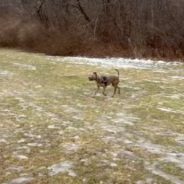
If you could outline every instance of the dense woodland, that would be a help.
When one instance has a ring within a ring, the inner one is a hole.
[[[0,0],[0,46],[17,48],[32,51],[42,52],[53,55],[76,55],[99,56],[112,56],[135,57],[146,57],[172,59],[184,59],[184,0]]]

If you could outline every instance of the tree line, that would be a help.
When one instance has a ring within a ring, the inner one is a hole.
[[[177,59],[182,59],[184,55],[184,0],[30,0],[0,0],[0,45],[4,47],[11,47],[24,49],[56,55],[78,55],[101,56],[143,57]]]

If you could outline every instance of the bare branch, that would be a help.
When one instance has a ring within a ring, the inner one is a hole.
[[[90,18],[88,16],[81,5],[80,0],[77,0],[77,3],[80,11],[84,17],[86,21],[91,22]]]

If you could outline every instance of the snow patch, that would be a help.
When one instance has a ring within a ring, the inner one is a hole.
[[[162,160],[160,161],[163,161],[167,163],[172,162],[170,163],[174,163],[179,167],[184,170],[184,154],[182,153],[167,153],[165,157],[160,159]]]
[[[24,155],[14,155],[14,157],[20,160],[28,160],[28,157]]]
[[[64,161],[66,162],[60,162],[62,163],[51,165],[53,166],[48,167],[50,177],[51,176],[52,176],[62,173],[68,173],[69,176],[75,177],[76,175],[76,173],[72,170],[73,166],[73,163],[68,161]]]
[[[34,178],[32,177],[21,177],[19,178],[14,179],[11,181],[7,183],[10,184],[26,184],[31,182],[31,180],[32,182]]]
[[[0,70],[0,77],[10,77],[14,74],[10,72],[5,70],[6,71]]]
[[[172,76],[172,79],[180,80],[184,80],[184,76]]]
[[[166,152],[166,151],[162,146],[155,144],[153,144],[149,142],[141,142],[143,143],[138,143],[138,146],[142,148],[151,153],[156,154],[162,154]]]
[[[179,62],[173,62],[157,61],[141,59],[137,59],[121,58],[96,58],[78,57],[55,57],[49,56],[48,59],[53,61],[62,62],[72,63],[79,64],[84,64],[103,67],[108,67],[113,68],[111,67],[122,68],[126,68],[145,69],[150,69],[162,67],[179,65],[183,64]]]
[[[173,183],[174,184],[184,184],[184,181],[181,180],[174,176],[164,172],[161,170],[157,168],[156,169],[156,164],[151,165],[147,164],[146,165],[146,169],[152,173],[153,174],[161,177],[168,181]]]
[[[118,116],[113,120],[113,122],[118,123],[126,124],[131,126],[134,125],[135,122],[139,120],[139,118],[138,117],[130,116],[127,115],[123,113],[119,113],[115,114]]]
[[[170,108],[158,108],[159,110],[169,113],[173,113],[180,114],[184,114],[182,111],[176,111]]]
[[[80,146],[81,145],[76,144],[72,143],[74,144],[70,143],[66,143],[68,144],[64,144],[63,147],[67,152],[77,152],[79,150]]]
[[[18,63],[14,63],[14,65],[19,67],[23,69],[30,70],[36,70],[36,67],[32,65],[24,64]]]

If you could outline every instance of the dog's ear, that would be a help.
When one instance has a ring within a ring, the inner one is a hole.
[[[93,72],[93,74],[96,78],[97,80],[97,72]]]
[[[93,72],[93,76],[94,74],[97,78],[97,72]]]

